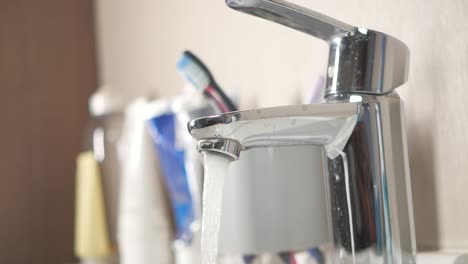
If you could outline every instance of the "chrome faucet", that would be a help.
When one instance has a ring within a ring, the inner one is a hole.
[[[299,6],[280,0],[226,0],[227,5],[233,9],[276,22],[327,41],[330,47],[325,96],[326,103],[313,105],[286,106],[234,112],[192,120],[188,125],[191,135],[198,140],[198,150],[216,152],[234,161],[238,159],[242,152],[252,148],[301,145],[309,144],[323,147],[326,189],[333,263],[382,263],[391,264],[416,263],[416,251],[411,189],[404,119],[403,103],[393,90],[407,81],[409,50],[402,42],[386,34],[368,29],[354,27]]]

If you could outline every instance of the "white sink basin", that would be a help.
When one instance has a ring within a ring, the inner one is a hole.
[[[435,252],[425,252],[418,254],[417,263],[420,264],[468,264],[468,253],[455,253]]]

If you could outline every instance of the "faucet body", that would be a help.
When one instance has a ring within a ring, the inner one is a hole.
[[[334,95],[327,98],[328,102],[338,102],[361,101],[359,115],[352,133],[342,151],[342,155],[326,159],[326,179],[329,207],[329,217],[331,224],[335,263],[342,263],[344,259],[355,260],[350,263],[416,263],[416,251],[411,188],[404,121],[404,113],[403,104],[396,93],[380,96],[366,95]]]
[[[408,264],[415,263],[416,248],[409,171],[402,102],[396,93],[378,96],[370,95],[329,95],[325,104],[278,107],[235,112],[193,120],[189,124],[189,131],[199,142],[199,151],[212,151],[236,161],[245,149],[280,146],[313,145],[322,146],[324,151],[324,175],[326,190],[329,223],[334,263],[367,263]],[[314,228],[313,223],[308,227],[297,228]]]

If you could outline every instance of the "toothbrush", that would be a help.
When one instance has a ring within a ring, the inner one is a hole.
[[[293,252],[282,252],[284,253],[280,253],[279,256],[285,264],[297,264],[296,259]]]
[[[185,51],[180,59],[177,64],[177,68],[192,85],[197,89],[203,91],[203,94],[215,102],[222,112],[228,112],[237,110],[237,108],[234,104],[225,93],[224,93],[216,82],[206,65],[204,65],[202,61],[192,53],[189,51]]]

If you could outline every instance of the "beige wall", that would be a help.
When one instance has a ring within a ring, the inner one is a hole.
[[[320,74],[324,74],[327,55],[327,45],[301,33],[252,17],[232,11],[225,6],[223,0],[137,0],[97,0],[96,5],[101,78],[102,83],[110,84],[130,97],[140,94],[155,93],[160,96],[176,95],[182,88],[182,80],[175,70],[175,63],[183,50],[189,48],[201,56],[209,65],[223,87],[240,95],[242,108],[299,103]],[[420,247],[468,248],[468,158],[468,107],[465,103],[468,93],[468,27],[468,2],[461,0],[446,1],[442,0],[296,0],[295,2],[349,23],[382,31],[393,35],[404,41],[411,49],[410,81],[399,90],[406,103],[407,124],[416,217],[417,233]]]

